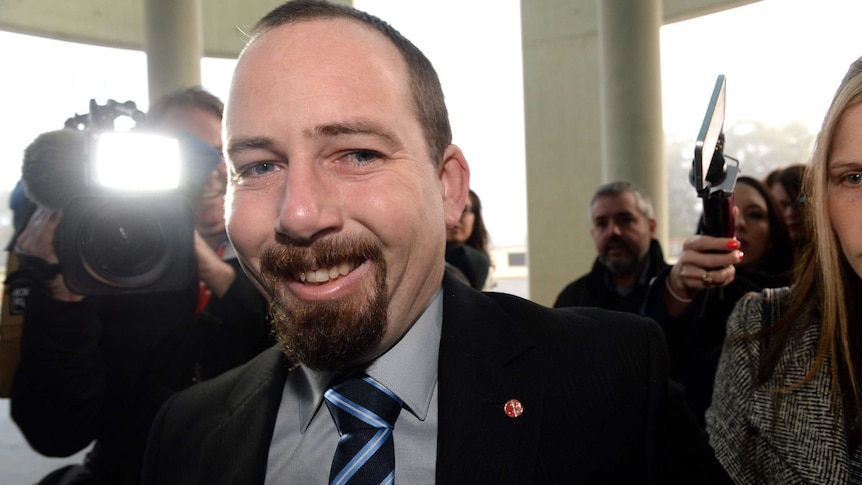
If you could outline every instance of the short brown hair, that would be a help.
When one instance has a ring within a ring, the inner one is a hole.
[[[157,125],[164,121],[167,115],[172,109],[189,107],[198,109],[209,112],[215,115],[220,119],[223,119],[224,103],[217,97],[199,86],[192,86],[194,87],[183,88],[164,95],[155,100],[151,105],[147,113],[146,124],[151,125]]]
[[[400,52],[407,66],[415,113],[424,131],[429,152],[435,164],[439,164],[447,147],[451,144],[452,133],[441,85],[437,74],[430,61],[418,48],[390,25],[377,17],[347,6],[319,0],[294,0],[283,4],[270,12],[257,23],[251,33],[249,44],[265,32],[282,25],[318,19],[330,19],[341,18],[355,20],[379,32],[388,38]]]

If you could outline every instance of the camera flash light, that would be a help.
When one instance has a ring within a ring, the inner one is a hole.
[[[123,132],[107,132],[100,134],[95,148],[93,174],[95,182],[104,187],[121,190],[144,191],[168,190],[177,188],[180,180],[181,165],[179,141],[175,138],[156,134]]]

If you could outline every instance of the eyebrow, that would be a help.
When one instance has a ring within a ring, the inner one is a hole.
[[[351,121],[323,124],[304,131],[304,136],[308,138],[337,137],[347,135],[371,135],[383,139],[388,145],[393,147],[401,145],[399,137],[392,131],[383,127],[379,124],[373,121],[365,119],[359,119]]]
[[[382,139],[391,147],[396,147],[401,145],[400,139],[393,131],[386,129],[374,122],[364,119],[354,120],[356,121],[322,124],[303,131],[303,136],[310,139],[321,138],[333,138],[348,135],[371,135]],[[275,140],[269,137],[249,137],[228,140],[226,152],[230,158],[246,151],[257,150],[264,150],[272,152],[287,159],[286,154],[277,148]]]
[[[230,159],[243,152],[255,150],[266,150],[274,153],[282,157],[286,156],[277,148],[273,139],[266,137],[249,137],[245,138],[229,139],[227,144],[226,153]]]
[[[835,160],[829,159],[827,165],[827,171],[836,170],[840,170],[853,169],[862,165],[859,161],[855,160],[848,160],[844,159],[840,160]]]

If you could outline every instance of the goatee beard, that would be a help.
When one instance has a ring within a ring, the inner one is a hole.
[[[614,260],[610,260],[607,256],[610,251],[608,248],[600,255],[599,260],[611,273],[628,276],[632,274],[638,269],[640,261],[637,255],[637,248],[631,246],[625,241],[621,239],[613,239],[607,244],[615,243],[622,246],[626,255],[622,259]]]
[[[309,245],[283,244],[266,248],[261,254],[261,279],[271,299],[272,324],[283,351],[292,360],[317,370],[339,371],[357,362],[379,344],[387,327],[388,292],[386,286],[386,266],[379,241],[351,238],[317,240]],[[343,298],[324,301],[307,301],[299,299],[287,290],[286,283],[292,280],[298,281],[300,273],[315,268],[328,268],[348,262],[352,271],[361,264],[369,265],[374,280],[362,290]]]

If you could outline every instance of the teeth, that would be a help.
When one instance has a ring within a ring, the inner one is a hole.
[[[351,268],[350,264],[346,263],[348,262],[344,262],[338,265],[338,270],[339,274],[343,276],[348,274],[350,272]]]
[[[328,281],[336,279],[349,273],[351,269],[351,265],[345,261],[332,267],[309,271],[299,273],[299,280],[303,282],[314,283],[324,283]]]

